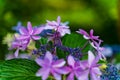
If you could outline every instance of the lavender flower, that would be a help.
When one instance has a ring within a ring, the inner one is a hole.
[[[88,51],[88,61],[85,61],[81,64],[85,65],[83,66],[87,68],[86,69],[84,72],[81,73],[86,75],[82,75],[81,78],[83,77],[85,78],[80,80],[89,80],[88,74],[89,75],[90,73],[90,76],[91,80],[100,80],[100,75],[102,74],[99,68],[99,65],[96,63],[100,60],[99,59],[97,56],[95,59],[95,57],[91,51]]]
[[[68,72],[64,67],[65,61],[63,59],[57,60],[54,61],[53,58],[52,54],[49,52],[47,52],[44,58],[45,59],[41,59],[37,58],[36,60],[37,64],[41,66],[41,67],[36,74],[36,76],[41,76],[42,78],[42,80],[46,80],[50,74],[52,74],[56,80],[61,80],[61,74],[67,74]]]
[[[75,75],[78,80],[80,80],[82,79],[83,80],[85,79],[82,77],[80,77],[81,71],[83,71],[84,67],[83,69],[82,65],[80,65],[80,61],[75,61],[73,57],[70,55],[69,55],[67,60],[69,67],[68,65],[69,74],[67,78],[67,80],[74,80],[74,77]]]
[[[19,51],[20,50],[25,50],[26,49],[29,42],[28,40],[19,40],[15,39],[12,43],[10,50],[11,49],[16,49],[15,53],[14,54],[15,57],[18,57]]]
[[[55,31],[60,33],[61,36],[64,36],[66,34],[70,34],[69,26],[68,26],[65,24],[61,23],[61,19],[60,16],[58,16],[57,21],[51,21],[47,20],[47,24],[45,28],[46,29],[51,29],[55,30]]]
[[[33,28],[30,22],[28,22],[27,27],[27,29],[23,27],[24,28],[20,28],[20,31],[19,29],[21,36],[19,38],[20,40],[24,39],[28,39],[39,40],[41,37],[37,35],[40,34],[43,30],[45,28],[41,27],[38,28],[36,27]]]
[[[78,30],[80,31],[76,31],[77,33],[82,34],[84,38],[93,42],[93,43],[98,42],[98,43],[102,41],[102,40],[99,39],[99,36],[94,36],[93,33],[94,32],[92,28],[90,31],[90,34],[88,34],[85,30],[81,29]]]

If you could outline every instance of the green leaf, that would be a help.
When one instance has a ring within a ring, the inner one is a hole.
[[[83,48],[84,44],[89,41],[85,39],[84,39],[82,35],[75,33],[71,33],[71,34],[64,37],[62,41],[63,43],[63,45],[68,46],[72,48],[77,48],[78,47]],[[86,50],[90,49],[90,44],[88,42],[88,44],[85,48],[84,50]]]
[[[89,49],[90,51],[92,48],[90,44],[89,45],[88,40],[84,39],[82,35],[75,33],[71,33],[70,35],[66,35],[66,36],[62,38],[62,41],[63,45],[64,45],[71,48],[75,48],[80,47],[78,48],[83,48],[86,43],[88,43],[85,48],[80,52],[85,53],[87,53]],[[66,56],[70,53],[63,52],[63,51],[58,49],[57,52],[58,56],[61,58],[66,58]]]
[[[0,80],[41,80],[41,78],[40,77],[36,77],[35,74],[40,67],[35,63],[36,62],[31,60],[25,59],[14,59],[10,60],[4,61],[0,63]]]

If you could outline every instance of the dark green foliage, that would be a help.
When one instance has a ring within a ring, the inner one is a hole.
[[[22,59],[13,59],[11,60],[5,61],[0,63],[0,80],[41,80],[41,78],[40,77],[36,77],[35,74],[40,67],[33,61],[32,60]]]

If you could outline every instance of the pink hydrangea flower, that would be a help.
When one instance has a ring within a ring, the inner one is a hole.
[[[42,78],[42,80],[46,80],[50,74],[52,74],[56,80],[61,80],[61,74],[67,74],[68,72],[64,66],[66,62],[62,59],[54,61],[53,58],[52,54],[49,52],[47,52],[44,58],[45,59],[41,59],[37,58],[36,60],[37,64],[41,66],[41,67],[36,74],[36,76],[41,76]]]
[[[61,19],[60,16],[58,16],[57,21],[51,21],[47,20],[47,26],[46,24],[45,29],[51,29],[55,30],[55,31],[60,33],[61,36],[64,36],[66,34],[70,34],[70,31],[69,26],[68,26],[65,24],[61,23]]]
[[[38,40],[42,37],[38,36],[41,32],[42,32],[44,28],[42,27],[37,28],[39,27],[34,27],[34,29],[29,21],[27,24],[27,28],[24,27],[20,28],[19,33],[20,31],[21,36],[17,39],[23,40],[21,39],[29,39]]]

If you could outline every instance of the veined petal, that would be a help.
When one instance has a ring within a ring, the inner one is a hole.
[[[70,55],[69,54],[67,61],[70,66],[74,67],[75,62],[74,58]]]
[[[46,51],[45,59],[48,59],[51,65],[53,57],[51,53],[48,51],[47,53]]]
[[[28,22],[27,24],[27,28],[30,35],[31,34],[33,33],[33,30],[31,22]]]
[[[42,37],[38,36],[32,36],[32,39],[34,40],[38,40]]]
[[[67,78],[67,80],[74,80],[74,73],[70,73]]]
[[[88,59],[89,67],[93,65],[92,64],[95,58],[94,54],[90,51],[88,51]]]
[[[59,59],[61,60],[58,60],[53,63],[53,67],[63,67],[64,66],[66,62],[65,63],[64,59]]]
[[[22,26],[19,30],[20,34],[25,35],[29,34],[28,33],[27,29],[23,27]]]

